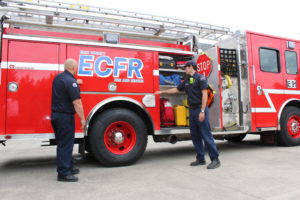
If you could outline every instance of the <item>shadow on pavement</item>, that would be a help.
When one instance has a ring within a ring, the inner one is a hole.
[[[43,157],[26,158],[20,159],[21,158],[16,159],[12,159],[7,162],[5,162],[1,165],[0,166],[0,172],[10,172],[24,170],[24,171],[28,170],[33,171],[31,170],[35,168],[39,170],[44,169],[56,169],[56,158],[54,154],[53,156]],[[100,165],[99,164],[99,163],[91,157],[89,155],[86,159],[82,160],[79,155],[75,155],[73,161],[76,166],[81,167],[87,166],[98,167],[104,167]]]
[[[145,162],[152,161],[152,160],[159,159],[167,159],[177,157],[191,156],[194,157],[195,153],[194,148],[191,141],[190,143],[186,143],[186,145],[185,146],[181,146],[171,145],[153,149],[146,149],[146,151],[142,158],[144,163]],[[225,141],[216,140],[217,147],[220,152],[220,154],[228,153],[236,151],[249,151],[253,150],[264,149],[268,150],[270,148],[283,148],[277,146],[273,144],[267,144],[260,142],[259,136],[258,138],[245,140],[241,142],[236,143]],[[180,144],[180,142],[177,143]]]
[[[155,147],[155,143],[153,148],[147,148],[146,151],[139,162],[141,164],[163,159],[164,160],[172,158],[176,158],[176,159],[188,156],[189,157],[194,157],[195,155],[194,148],[191,142],[180,146],[175,144],[176,145],[165,145],[162,147]],[[24,170],[31,170],[34,168],[41,170],[42,169],[56,169],[56,158],[54,154],[53,156],[41,157],[27,158],[19,159],[12,159],[0,165],[0,172],[5,172],[12,173],[17,170],[17,171]],[[283,148],[272,145],[264,144],[260,142],[259,138],[254,139],[249,139],[239,143],[233,143],[225,141],[216,141],[219,150],[221,154],[228,153],[235,151],[248,151],[260,149],[277,148]],[[91,167],[105,167],[100,164],[91,156],[88,153],[86,159],[81,159],[79,154],[74,156],[74,164],[80,168]],[[180,144],[180,142],[177,143]]]

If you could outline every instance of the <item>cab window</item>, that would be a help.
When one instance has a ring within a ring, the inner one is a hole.
[[[262,71],[267,72],[279,73],[280,72],[279,51],[275,49],[262,48],[261,47],[259,51],[260,57],[260,67]]]
[[[298,69],[297,56],[296,52],[292,51],[285,51],[286,68],[286,73],[289,74],[298,74]]]

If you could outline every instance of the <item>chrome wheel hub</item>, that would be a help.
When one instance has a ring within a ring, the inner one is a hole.
[[[114,137],[114,141],[116,144],[120,144],[123,143],[125,138],[124,139],[123,133],[119,132],[115,132],[114,135],[113,139]]]
[[[297,122],[295,121],[291,124],[291,128],[293,132],[298,132],[299,131],[299,127]]]

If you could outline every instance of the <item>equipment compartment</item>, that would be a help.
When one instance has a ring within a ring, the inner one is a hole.
[[[159,78],[160,90],[164,90],[176,87],[184,80],[185,76],[185,72],[183,68],[185,63],[189,60],[193,60],[191,56],[185,56],[173,55],[166,54],[168,55],[159,55]],[[163,98],[167,98],[171,104],[173,108],[175,116],[175,123],[173,126],[179,127],[188,125],[187,120],[187,107],[183,105],[184,100],[188,97],[186,96],[185,92],[180,92],[175,94],[164,94],[159,97]],[[174,64],[174,66],[170,66]],[[168,60],[168,62],[165,61]]]

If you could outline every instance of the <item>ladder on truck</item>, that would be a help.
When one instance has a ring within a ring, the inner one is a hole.
[[[118,34],[125,37],[138,38],[143,38],[153,40],[173,42],[179,44],[189,44],[197,46],[199,39],[213,41],[219,41],[232,34],[229,28],[202,23],[160,16],[156,16],[152,15],[133,12],[107,8],[98,7],[86,5],[79,5],[62,2],[46,0],[0,0],[0,13],[2,16],[2,22],[6,23],[14,27],[27,27],[39,29],[43,28],[47,30],[54,29],[66,31],[67,30],[72,31],[76,30],[76,33],[87,32],[94,34],[109,32]]]

